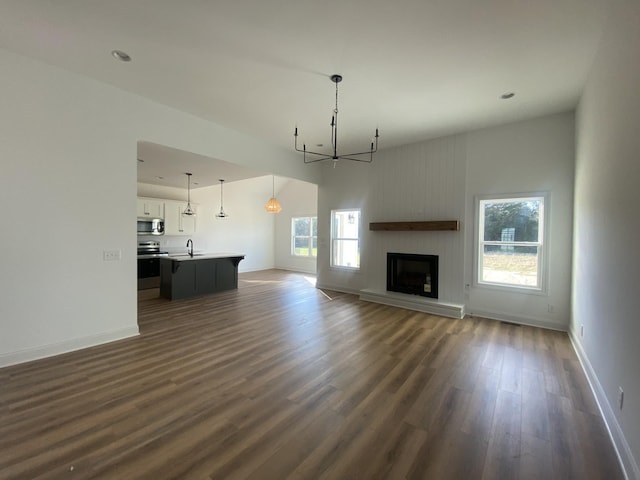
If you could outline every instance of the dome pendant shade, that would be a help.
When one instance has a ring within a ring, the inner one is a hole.
[[[272,196],[265,206],[265,210],[269,213],[278,214],[282,209],[282,208],[275,196],[275,178],[276,177],[272,176]]]
[[[190,193],[191,173],[185,173],[186,176],[187,174],[188,180],[188,200],[187,205],[185,209],[182,213],[182,215],[187,216],[195,216],[196,214],[194,210],[192,208],[190,204]]]

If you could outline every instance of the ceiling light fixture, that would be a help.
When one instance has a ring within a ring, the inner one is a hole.
[[[229,217],[229,215],[223,211],[223,187],[224,179],[219,179],[221,191],[221,203],[220,210],[215,216],[215,218],[220,219],[224,219]]]
[[[265,206],[265,210],[269,213],[278,214],[282,209],[282,208],[275,196],[275,178],[272,174],[272,196]]]
[[[304,163],[312,163],[330,159],[334,162],[334,167],[339,159],[349,160],[362,162],[371,163],[373,159],[373,155],[377,150],[379,134],[376,127],[374,139],[371,143],[370,150],[362,152],[345,154],[346,155],[338,155],[337,151],[338,123],[338,83],[342,81],[343,76],[335,74],[330,77],[336,86],[335,107],[333,111],[332,119],[330,124],[331,128],[331,142],[333,149],[333,154],[320,153],[306,150],[306,144],[303,144],[303,149],[299,149],[297,145],[298,127],[295,128],[294,136],[295,142],[295,150],[304,154]],[[368,155],[368,158],[355,158],[363,155]],[[307,155],[313,155],[318,158],[307,158]]]
[[[131,57],[125,52],[120,50],[113,50],[111,53],[113,57],[121,61],[125,62],[129,62],[131,61]]]
[[[186,209],[182,212],[183,215],[188,216],[194,216],[196,215],[195,211],[191,208],[190,201],[190,190],[191,178],[192,174],[190,173],[185,173],[186,176],[187,174],[188,180],[188,200]]]

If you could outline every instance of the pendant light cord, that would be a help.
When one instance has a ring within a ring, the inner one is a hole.
[[[191,176],[192,175],[188,174],[188,205],[190,208],[190,190]]]

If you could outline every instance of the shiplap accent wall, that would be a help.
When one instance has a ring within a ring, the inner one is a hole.
[[[372,232],[368,230],[368,222],[389,221],[460,220],[464,219],[466,170],[464,141],[458,135],[382,151],[377,154],[372,164],[362,164],[340,160],[334,169],[328,164],[319,191],[319,213],[320,217],[318,283],[351,292],[365,288],[386,291],[386,252],[430,254],[439,255],[439,300],[462,303],[464,292],[463,286],[464,266],[464,224],[460,232]],[[354,272],[329,268],[330,226],[330,211],[335,208],[362,208],[362,224],[361,271]]]
[[[369,221],[462,220],[464,216],[465,166],[465,146],[457,135],[432,141],[410,145],[380,153],[372,167],[373,176],[371,201],[368,206]],[[364,227],[364,242],[367,246],[366,259],[370,266],[368,288],[386,290],[386,262],[387,252],[439,255],[439,300],[463,303],[463,258],[464,238],[463,231],[389,232],[369,231],[368,222]]]
[[[335,168],[325,164],[319,192],[319,229],[318,286],[357,293],[364,289],[386,292],[386,252],[438,254],[440,262],[439,301],[465,306],[466,313],[520,323],[563,329],[568,325],[570,297],[572,192],[574,146],[574,116],[571,111],[535,119],[474,131],[380,151],[371,164],[339,161]],[[537,293],[504,290],[475,285],[473,281],[475,205],[474,198],[479,195],[520,193],[546,191],[550,194],[548,247],[549,267],[546,276],[548,291]],[[330,213],[333,208],[362,208],[363,230],[361,252],[361,270],[356,272],[330,268]],[[457,232],[372,232],[367,229],[370,221],[461,220],[461,229]]]

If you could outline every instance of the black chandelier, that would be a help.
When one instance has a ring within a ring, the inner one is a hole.
[[[376,127],[374,139],[371,143],[370,150],[362,152],[352,153],[344,155],[338,155],[337,151],[338,105],[338,83],[342,81],[342,76],[338,74],[334,74],[329,78],[336,84],[336,93],[335,106],[330,124],[331,128],[331,141],[333,149],[333,154],[320,153],[307,150],[305,143],[300,150],[297,145],[298,131],[297,126],[294,133],[295,145],[295,150],[304,154],[304,163],[312,163],[330,159],[334,161],[334,167],[339,159],[349,160],[361,162],[371,163],[373,159],[373,153],[377,152],[379,133]],[[307,155],[312,155],[316,157],[307,158]],[[368,154],[368,157],[361,157]]]

